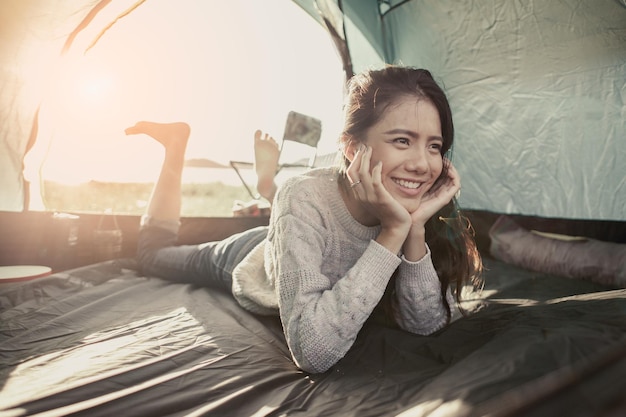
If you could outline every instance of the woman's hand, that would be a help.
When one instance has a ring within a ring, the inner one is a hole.
[[[422,226],[443,207],[451,201],[454,196],[458,193],[461,187],[460,176],[448,158],[443,158],[444,165],[447,166],[447,173],[445,178],[440,178],[427,193],[422,196],[420,204],[417,210],[410,214],[413,226]]]
[[[347,170],[347,174],[351,184],[351,190],[359,203],[370,215],[378,220],[383,228],[404,229],[407,233],[411,223],[411,217],[408,211],[387,191],[382,182],[382,162],[377,163],[374,167],[371,167],[372,148],[367,146],[363,145],[355,155],[353,160]]]
[[[439,179],[427,193],[422,196],[419,207],[411,214],[412,225],[402,249],[406,259],[410,261],[418,261],[426,254],[425,235],[425,223],[450,201],[460,189],[460,178],[457,171],[448,159],[444,157],[444,164],[446,164],[448,169],[445,177]]]

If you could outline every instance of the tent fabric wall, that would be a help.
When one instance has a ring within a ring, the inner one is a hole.
[[[322,25],[324,24],[321,15],[326,10],[331,9],[343,14],[343,28],[346,40],[349,46],[351,58],[355,74],[369,68],[385,65],[386,55],[383,26],[384,22],[380,17],[379,0],[292,0]]]
[[[625,172],[626,146],[626,7],[616,0],[593,0],[504,2],[496,0],[476,2],[421,0],[405,2],[385,14],[383,27],[388,41],[387,49],[392,61],[428,68],[443,84],[450,97],[456,124],[457,139],[453,159],[463,179],[461,205],[466,208],[548,217],[613,220],[626,220],[626,190]]]
[[[373,0],[359,1],[361,0],[344,0],[342,2],[346,23],[346,35],[354,67],[355,73],[357,73],[372,67],[381,67],[387,60],[385,47],[383,26],[384,22],[380,17],[377,1]]]

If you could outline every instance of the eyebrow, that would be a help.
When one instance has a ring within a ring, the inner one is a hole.
[[[413,131],[406,129],[393,129],[383,132],[384,134],[393,135],[404,135],[409,136],[413,138],[415,138],[420,135],[417,134]],[[428,139],[431,140],[438,140],[443,141],[443,137],[441,136],[429,136]]]

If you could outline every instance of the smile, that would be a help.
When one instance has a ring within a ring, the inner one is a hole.
[[[393,178],[392,181],[404,188],[415,189],[419,188],[423,183],[421,182],[410,181],[406,180]]]

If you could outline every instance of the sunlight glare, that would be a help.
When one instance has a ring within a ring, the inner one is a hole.
[[[10,403],[18,404],[24,401],[44,398],[114,376],[124,372],[129,372],[156,362],[172,360],[186,351],[199,347],[210,349],[213,342],[210,336],[206,335],[200,322],[183,306],[171,311],[150,317],[136,319],[119,327],[89,334],[72,346],[53,350],[38,356],[34,355],[16,366],[5,382],[2,392]],[[180,372],[168,372],[151,382],[155,384],[176,378]],[[142,388],[131,386],[128,390],[137,390]],[[28,384],[35,379],[40,384]]]
[[[293,2],[282,0],[253,1],[233,0],[218,13],[208,3],[197,0],[182,4],[163,0],[155,0],[143,4],[110,28],[93,48],[84,53],[69,51],[54,91],[42,108],[43,134],[49,135],[51,145],[43,167],[44,178],[74,184],[91,179],[119,182],[155,181],[162,150],[150,138],[126,137],[122,131],[139,120],[172,121],[182,120],[190,124],[192,132],[187,149],[187,158],[205,158],[226,165],[230,159],[253,160],[252,137],[258,127],[281,141],[287,114],[293,110],[323,119],[323,132],[319,147],[319,154],[336,151],[336,138],[340,129],[343,73],[339,58],[329,36],[317,22]]]
[[[81,86],[80,90],[82,94],[83,99],[87,101],[98,101],[102,99],[106,96],[110,89],[113,84],[112,77],[111,77],[104,74],[100,75],[95,75],[90,78],[85,78],[80,81]]]

